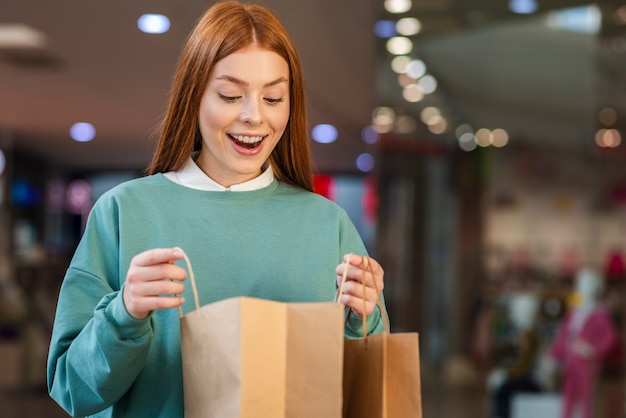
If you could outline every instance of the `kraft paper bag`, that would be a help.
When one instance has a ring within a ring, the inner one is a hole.
[[[191,266],[187,259],[197,309],[183,316],[181,310],[181,347],[182,351],[185,417],[220,418],[340,418],[342,414],[342,381],[344,330],[343,305],[336,303],[286,303],[247,297],[238,297],[220,301],[200,307]]]
[[[383,333],[367,336],[367,317],[363,318],[364,337],[359,339],[346,339],[344,343],[343,418],[422,418],[421,386],[418,333],[390,333],[389,326],[381,300],[377,301],[387,330]]]

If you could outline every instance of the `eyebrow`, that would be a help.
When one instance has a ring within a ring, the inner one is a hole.
[[[227,81],[243,86],[249,86],[249,83],[245,81],[238,79],[238,78],[227,75],[224,75],[216,77],[216,80],[223,80]],[[279,77],[278,79],[271,81],[263,85],[264,88],[275,86],[283,82],[287,82],[288,80],[284,77]]]

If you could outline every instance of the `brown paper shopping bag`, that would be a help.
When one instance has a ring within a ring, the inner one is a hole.
[[[285,303],[247,297],[231,298],[200,307],[195,280],[189,260],[185,254],[197,309],[183,316],[181,310],[181,341],[185,411],[185,418],[244,418],[340,418],[342,411],[342,374],[344,333],[343,305],[336,303]]]
[[[344,343],[343,418],[422,418],[421,388],[418,333],[390,333],[388,321],[384,313],[382,302],[379,297],[378,303],[385,325],[386,332],[369,336],[367,334],[367,317],[363,317],[363,327],[364,337],[360,339],[346,339]],[[368,259],[368,264],[371,272],[371,264]]]

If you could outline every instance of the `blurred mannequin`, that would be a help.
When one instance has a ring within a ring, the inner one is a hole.
[[[617,341],[617,334],[608,312],[600,303],[600,299],[603,289],[603,279],[597,271],[587,268],[583,268],[577,272],[575,287],[577,301],[573,309],[566,315],[557,332],[550,353],[563,375],[563,397],[562,418],[591,418],[593,414],[594,391],[603,358]]]
[[[521,293],[512,296],[510,304],[509,319],[519,336],[515,360],[508,368],[500,367],[493,370],[489,375],[487,385],[493,395],[493,403],[492,418],[509,418],[512,398],[517,393],[539,392],[541,389],[535,380],[533,373],[538,349],[538,339],[535,328],[536,317],[539,303],[534,295],[527,293]]]

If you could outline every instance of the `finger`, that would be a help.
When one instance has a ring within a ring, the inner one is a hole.
[[[135,256],[131,262],[131,265],[144,266],[148,266],[173,262],[183,258],[183,254],[180,249],[175,247],[176,248],[158,248],[145,251]]]
[[[170,297],[157,296],[149,297],[134,298],[130,297],[125,301],[128,312],[137,319],[145,318],[150,312],[162,309],[176,308],[182,305],[185,301],[183,297],[177,296]]]
[[[360,298],[364,298],[368,301],[372,301],[376,302],[378,300],[378,296],[376,291],[374,288],[366,286],[364,287],[362,283],[354,281],[347,281],[344,285],[342,290],[342,294]]]
[[[181,294],[184,292],[185,288],[183,284],[179,282],[166,280],[160,280],[156,281],[132,282],[127,282],[126,285],[128,293],[131,298],[145,297],[149,297],[163,295],[172,295]]]
[[[353,313],[359,317],[363,317],[365,315],[370,316],[374,311],[377,305],[376,303],[369,301],[365,301],[365,304],[363,299],[351,295],[343,294],[341,297],[341,302],[352,310]]]
[[[344,262],[340,264],[336,267],[336,272],[338,276],[343,276],[345,272],[348,279],[357,281],[361,282],[363,278],[365,273],[360,265],[362,265],[361,261],[356,264],[357,257],[359,261],[363,259],[360,256],[352,254],[344,256]]]
[[[168,279],[182,281],[186,279],[187,273],[185,269],[179,266],[178,266],[167,263],[163,264],[142,267],[132,266],[127,273],[126,281],[131,283],[136,282],[154,281]]]
[[[367,286],[376,287],[382,292],[384,285],[384,271],[377,261],[368,257],[364,257],[352,254],[344,256],[345,261],[351,261],[347,264],[343,263],[337,266],[336,271],[338,277],[337,282],[339,287],[345,270],[347,279],[357,281],[363,283]],[[368,267],[371,262],[371,269]]]
[[[382,292],[384,285],[384,272],[381,265],[374,259],[370,257],[362,257],[363,266],[362,268],[365,272],[365,283],[369,286],[375,287]]]

